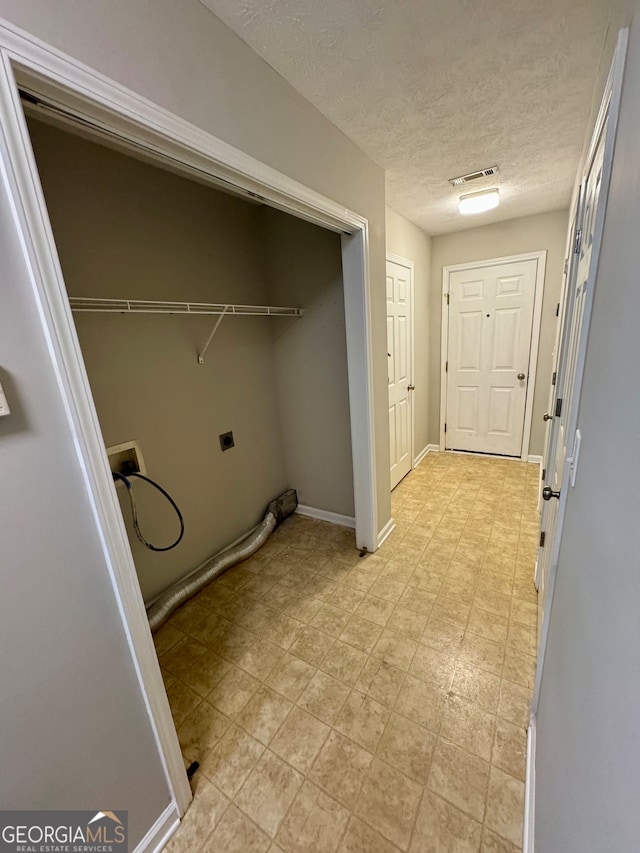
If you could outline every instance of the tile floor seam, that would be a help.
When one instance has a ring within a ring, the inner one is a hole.
[[[421,728],[424,728],[434,734],[438,738],[442,726],[443,714],[440,719],[440,723],[438,725],[438,730],[436,731],[430,729],[423,725]],[[396,710],[397,700],[396,698],[396,704],[394,704],[394,710],[401,716],[413,722],[409,716],[400,712]],[[405,673],[405,677],[403,683],[405,682],[407,677],[409,677],[410,673]],[[402,689],[402,686],[398,695],[399,696]],[[419,726],[421,724],[415,723]]]
[[[408,845],[406,849],[407,851],[412,849],[417,824],[421,805],[425,795],[425,791],[427,790],[427,785],[425,785],[421,794],[420,802],[416,811],[415,817],[413,823]],[[442,853],[446,853],[443,850]]]
[[[305,774],[303,781],[299,787],[296,792],[285,812],[279,823],[277,828],[273,836],[270,836],[269,833],[265,833],[265,830],[260,827],[259,828],[261,831],[269,836],[271,844],[275,843],[275,839],[278,833],[280,828],[286,819],[295,800],[299,791],[304,783],[304,779],[307,779]],[[233,803],[256,825],[250,815],[244,810],[240,804],[236,802],[236,797],[238,797],[242,790],[242,789],[247,782],[251,774],[249,773],[242,786],[234,796],[232,800]],[[275,756],[279,758],[279,756]],[[285,763],[289,763],[285,761]]]
[[[390,842],[403,851],[408,851],[412,842],[412,838],[415,827],[417,821],[420,804],[426,786],[421,786],[423,790],[420,795],[418,806],[415,811],[414,818],[412,822],[411,832],[409,834],[409,839],[405,847],[394,841]],[[388,837],[384,835],[381,831],[370,823],[365,816],[358,812],[357,817],[368,825],[372,829],[376,832],[381,835],[389,841]],[[394,768],[386,762],[382,761],[393,770]]]

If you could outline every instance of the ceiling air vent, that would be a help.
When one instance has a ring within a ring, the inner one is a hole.
[[[454,186],[459,186],[484,177],[490,177],[494,175],[498,172],[498,166],[493,166],[451,179],[448,181]]]

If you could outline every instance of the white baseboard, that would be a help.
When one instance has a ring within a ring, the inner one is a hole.
[[[435,444],[428,444],[415,458],[413,462],[413,467],[416,467],[424,458],[429,452],[439,452],[439,445]]]
[[[535,806],[535,760],[536,738],[536,719],[532,715],[527,734],[527,746],[525,792],[523,838],[523,853],[534,853]]]
[[[377,543],[378,548],[383,544],[393,531],[395,528],[395,523],[392,517],[389,520],[383,528],[378,534]]]
[[[159,853],[166,845],[169,839],[177,829],[180,823],[178,808],[176,803],[173,800],[165,809],[135,848],[134,853]]]
[[[355,529],[355,518],[352,516],[348,516],[304,505],[298,504],[295,512],[301,515],[324,521],[338,525],[349,527]]]
[[[543,457],[541,455],[537,455],[529,454],[527,458],[527,462],[531,463],[535,463],[541,465]]]

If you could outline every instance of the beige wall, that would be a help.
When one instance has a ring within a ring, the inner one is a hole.
[[[273,319],[272,331],[283,453],[288,483],[297,489],[299,502],[304,505],[354,517],[354,499],[345,323],[340,236],[278,211],[263,206],[260,211],[260,242],[271,305],[301,305],[306,311],[301,319]]]
[[[429,322],[433,298],[430,292],[432,239],[412,223],[394,211],[387,207],[386,212],[386,250],[414,262],[414,299],[413,314],[414,336],[414,383],[416,387],[414,394],[414,456],[418,456],[433,439],[429,438],[430,408],[433,404],[433,396],[430,389],[430,364],[434,357],[439,361],[439,355],[432,351]]]
[[[430,375],[429,430],[430,442],[439,443],[440,359],[442,271],[444,266],[542,250],[547,250],[546,270],[541,322],[539,351],[534,398],[532,429],[529,454],[542,455],[545,427],[542,417],[548,403],[552,368],[552,352],[556,331],[556,307],[560,298],[568,225],[568,211],[561,210],[434,237],[432,243],[431,293],[432,297],[429,330],[431,345]]]
[[[130,526],[131,514],[124,487],[118,489],[143,594],[147,601],[258,522],[268,502],[287,486],[277,405],[270,320],[251,317],[224,318],[201,366],[195,357],[216,319],[211,317],[103,314],[75,314],[75,320],[106,446],[139,439],[149,475],[173,496],[185,517],[185,536],[177,548],[155,554],[140,544]],[[265,278],[254,227],[260,208],[44,124],[30,120],[32,140],[69,295],[82,296],[265,304],[268,300]],[[158,545],[170,544],[177,528],[175,516],[163,498],[141,482],[135,485],[141,528],[147,539]],[[222,453],[218,435],[233,429],[236,447]]]

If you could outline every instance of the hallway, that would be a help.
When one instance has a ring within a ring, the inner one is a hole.
[[[225,574],[177,612],[154,637],[186,764],[198,759],[201,766],[194,779],[194,801],[167,850],[225,853],[447,853],[512,853],[521,849],[526,733],[536,651],[536,593],[532,581],[538,541],[538,466],[511,460],[432,453],[398,485],[392,496],[396,530],[376,554],[360,557],[353,547],[353,531],[298,516],[290,517],[254,557]]]

